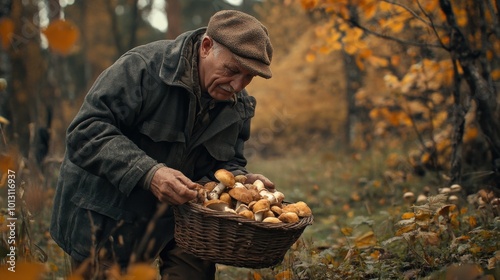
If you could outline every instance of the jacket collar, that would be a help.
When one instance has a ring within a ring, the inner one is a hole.
[[[162,81],[169,85],[182,86],[192,93],[193,89],[193,66],[193,57],[197,55],[196,43],[200,40],[201,36],[205,33],[206,29],[205,27],[192,31],[188,31],[180,35],[168,45],[163,56],[162,63],[160,70],[159,76]]]

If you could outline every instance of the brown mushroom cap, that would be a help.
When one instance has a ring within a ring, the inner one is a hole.
[[[236,200],[241,202],[245,204],[249,204],[250,202],[254,200],[251,192],[245,188],[234,188],[230,190],[229,191],[229,195]]]
[[[293,212],[297,214],[299,213],[299,208],[298,210],[295,204],[287,204],[289,205],[284,205],[282,208],[282,212]]]
[[[273,217],[267,217],[261,222],[274,223],[280,223],[282,222],[279,218]]]
[[[278,216],[283,213],[283,212],[282,208],[276,205],[273,205],[271,208],[271,212],[272,210],[275,214],[276,215]]]
[[[300,211],[297,213],[299,217],[308,217],[312,215],[312,211],[308,205],[304,202],[303,201],[299,201],[299,202],[294,203],[296,208]]]
[[[261,199],[257,201],[253,204],[252,208],[251,208],[254,213],[258,213],[265,212],[269,210],[270,210],[270,204],[268,200],[266,199]]]
[[[283,201],[285,197],[285,196],[282,192],[278,191],[274,191],[276,192],[273,192],[273,196],[276,198],[277,202],[278,203],[284,202]]]
[[[263,218],[271,217],[275,217],[275,215],[273,211],[269,210],[265,212],[264,211]]]
[[[217,182],[211,181],[209,182],[208,182],[204,185],[204,189],[208,190],[207,191],[207,192],[211,192],[215,187],[217,184]]]
[[[245,183],[247,179],[247,177],[245,175],[241,174],[240,175],[236,175],[235,177],[235,181],[240,183],[245,184]]]
[[[243,210],[239,212],[238,211],[238,215],[240,215],[246,218],[253,220],[254,218],[254,213],[251,211],[247,209]]]
[[[296,213],[292,212],[284,212],[277,218],[283,222],[288,223],[292,223],[297,222],[300,220],[298,215]]]
[[[252,208],[251,208],[255,215],[255,218],[253,218],[257,221],[262,221],[264,213],[266,213],[270,208],[270,204],[268,200],[266,199],[263,199],[259,200],[253,204]]]
[[[214,174],[216,179],[223,184],[228,187],[230,187],[234,185],[236,181],[235,180],[234,175],[230,172],[224,169],[219,169]]]
[[[229,194],[225,192],[220,195],[219,200],[226,202],[228,205],[228,207],[232,207],[232,200],[230,194]]]
[[[217,199],[213,199],[215,200],[209,200],[204,203],[204,206],[210,209],[220,211],[224,211],[229,205],[225,202],[221,200]]]

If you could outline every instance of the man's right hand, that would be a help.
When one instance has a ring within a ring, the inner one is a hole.
[[[162,167],[156,171],[151,181],[150,191],[156,196],[160,202],[168,203],[174,205],[182,204],[196,198],[197,194],[195,190],[197,184],[193,182],[178,170],[166,167]]]

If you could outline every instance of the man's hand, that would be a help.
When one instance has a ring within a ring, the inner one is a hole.
[[[157,197],[159,201],[175,205],[179,205],[196,198],[197,194],[195,190],[197,184],[193,182],[179,171],[168,167],[162,167],[156,171],[151,181],[150,191]]]
[[[250,173],[245,175],[247,178],[245,182],[251,184],[257,180],[261,180],[266,188],[269,190],[274,190],[275,188],[275,186],[273,182],[268,179],[268,178],[261,174],[252,174]]]

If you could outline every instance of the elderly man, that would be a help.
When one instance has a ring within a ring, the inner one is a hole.
[[[215,264],[201,260],[177,247],[173,238],[174,222],[171,208],[157,215],[162,205],[178,205],[194,199],[198,193],[194,190],[197,183],[215,180],[213,176],[216,170],[223,168],[235,174],[246,174],[249,182],[261,179],[269,189],[274,184],[262,175],[249,173],[245,168],[244,143],[249,139],[250,122],[255,110],[255,99],[247,94],[245,88],[256,75],[269,79],[272,74],[270,68],[273,50],[266,28],[256,18],[241,12],[229,10],[219,12],[212,16],[207,27],[184,33],[174,40],[158,41],[132,49],[101,74],[89,92],[80,110],[68,128],[66,154],[60,171],[51,224],[51,235],[87,277],[98,274],[117,262],[124,270],[130,262],[147,261],[159,258],[161,276],[170,279],[215,279]],[[147,228],[156,212],[153,230]]]

